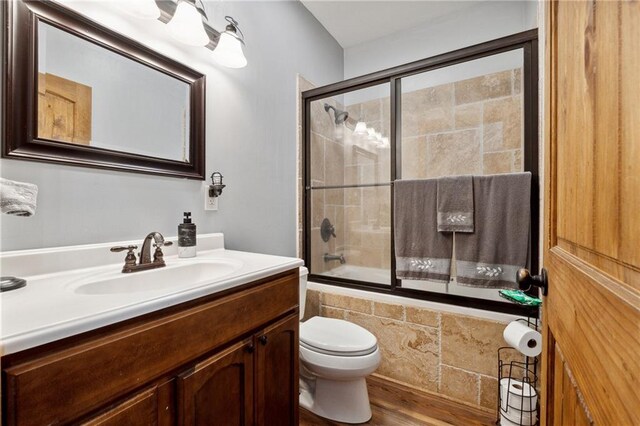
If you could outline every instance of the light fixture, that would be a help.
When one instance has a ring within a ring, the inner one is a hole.
[[[206,46],[210,41],[209,37],[206,32],[204,26],[203,19],[208,20],[202,0],[178,0],[178,4],[175,12],[168,24],[170,30],[173,37],[177,40],[188,45],[197,46]]]
[[[133,16],[142,19],[146,19],[150,20],[157,19],[161,16],[161,12],[156,4],[155,0],[119,0],[118,3],[120,9]]]
[[[389,146],[389,138],[387,137],[382,137],[381,140],[380,146],[383,148],[385,148]]]
[[[367,134],[367,130],[366,123],[362,121],[358,121],[356,125],[354,130],[353,135],[360,136],[368,135]]]
[[[243,68],[248,64],[243,52],[244,38],[243,32],[239,29],[238,21],[229,16],[224,17],[229,23],[226,27],[225,31],[221,34],[217,45],[213,53],[214,59],[221,65],[231,68]]]
[[[371,141],[375,141],[376,139],[376,132],[374,128],[367,128],[367,133],[368,135],[367,140]]]
[[[227,186],[223,184],[223,175],[219,172],[214,172],[211,176],[212,183],[209,187],[209,197],[217,197],[222,194],[222,190]]]

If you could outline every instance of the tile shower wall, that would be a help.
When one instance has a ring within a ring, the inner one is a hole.
[[[426,88],[402,94],[402,178],[425,178],[461,174],[487,174],[517,172],[523,170],[523,113],[522,70],[518,68],[451,83]],[[350,115],[363,117],[369,123],[380,126],[384,134],[388,134],[389,118],[382,115],[388,110],[389,98],[347,106]]]
[[[505,345],[502,335],[506,323],[406,305],[392,304],[308,289],[305,315],[305,319],[317,315],[348,320],[366,328],[377,337],[382,356],[382,362],[375,374],[430,392],[434,392],[465,403],[495,411],[497,402],[497,349]]]
[[[350,265],[389,269],[390,265],[390,191],[388,187],[314,189],[311,193],[310,231],[311,249],[311,269],[313,274],[321,274],[339,267],[340,263],[336,261],[324,262],[323,257],[324,253],[344,255]],[[311,159],[310,178],[313,187],[367,184],[389,181],[389,150],[364,149],[355,145],[350,131],[343,126],[337,128],[334,122],[334,113],[323,110],[325,102],[342,110],[344,105],[336,99],[328,98],[312,102],[310,116],[310,155]],[[386,103],[373,101],[347,109],[353,127],[356,119],[364,119],[371,126],[383,132],[383,136],[388,136],[388,126],[381,123],[389,121],[389,101],[387,97]],[[325,217],[335,226],[336,237],[324,242],[320,237],[321,223]],[[307,90],[313,86],[307,81],[300,77],[298,90]],[[298,187],[301,194],[303,190],[301,179]],[[299,137],[302,144],[303,138],[300,132]]]
[[[438,177],[443,175],[508,173],[523,171],[523,94],[521,88],[522,70],[519,68],[417,90],[402,94],[402,176],[409,179]],[[390,191],[388,187],[353,188],[344,190],[344,220],[346,236],[344,240],[348,265],[353,265],[386,269],[390,268]],[[336,182],[344,177],[344,183],[368,183],[389,181],[390,149],[354,149],[357,139],[348,134],[343,145],[345,151],[336,155],[336,164],[345,164],[344,175],[337,176]],[[380,130],[383,136],[389,136],[389,98],[382,98],[346,106],[350,117],[358,117],[370,126]],[[330,160],[324,151],[325,165]]]
[[[327,112],[323,109],[325,102],[341,110],[344,109],[343,105],[334,99],[312,102],[310,115],[311,119],[311,156],[312,162],[311,171],[311,183],[313,187],[323,186],[340,185],[344,184],[345,162],[345,152],[344,139],[335,137],[335,129],[333,111]],[[342,250],[345,244],[344,195],[344,189],[329,189],[325,190],[313,190],[311,197],[311,251],[313,272],[320,274],[338,262],[325,263],[322,256],[326,253],[334,254]],[[320,237],[321,224],[324,218],[328,218],[336,229],[336,237],[324,242]]]
[[[490,174],[523,171],[523,114],[522,69],[513,69],[402,94],[402,168],[403,178],[425,178],[463,174]]]

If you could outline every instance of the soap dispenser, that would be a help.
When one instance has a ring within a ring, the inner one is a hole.
[[[184,216],[183,223],[178,225],[178,256],[181,258],[190,258],[196,256],[196,226],[191,219],[191,212],[184,212]]]

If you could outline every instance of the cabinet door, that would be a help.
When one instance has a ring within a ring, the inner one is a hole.
[[[298,406],[299,396],[298,369],[299,357],[298,343],[299,318],[297,314],[290,316],[266,329],[261,333],[257,335],[256,368],[256,385],[257,425],[280,426],[298,425]]]
[[[196,365],[188,371],[180,375],[178,379],[178,414],[179,424],[184,426],[199,425],[221,425],[225,426],[240,425],[252,425],[254,405],[253,394],[254,383],[253,358],[254,346],[252,340],[245,340],[227,349]]]
[[[95,417],[82,423],[84,426],[145,426],[158,425],[158,388],[154,387],[141,392],[126,400],[104,411]]]

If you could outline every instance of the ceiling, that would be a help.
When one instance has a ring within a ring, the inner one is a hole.
[[[318,0],[300,0],[304,5],[339,43],[344,49],[364,42],[371,41],[407,28],[415,27],[422,23],[471,6],[478,1],[443,1],[429,0],[415,1],[389,0],[385,1],[353,0],[332,1]]]

